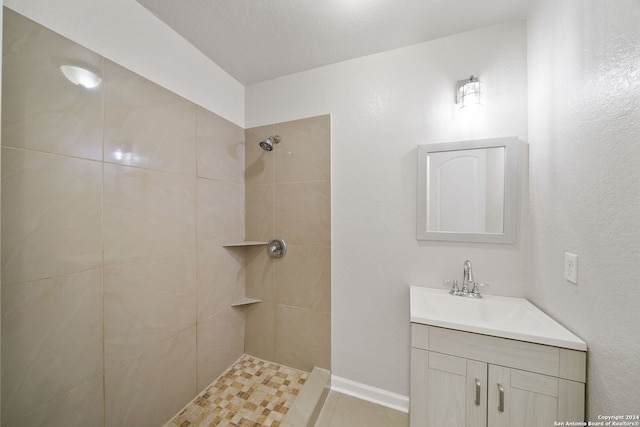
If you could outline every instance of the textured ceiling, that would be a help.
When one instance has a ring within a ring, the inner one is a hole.
[[[180,34],[237,80],[246,85],[345,60],[426,41],[510,20],[523,19],[532,0],[136,0]]]

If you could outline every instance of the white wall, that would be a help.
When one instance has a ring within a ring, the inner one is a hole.
[[[589,347],[588,366],[588,416],[595,421],[598,415],[617,414],[637,414],[640,408],[638,397],[640,374],[640,322],[637,317],[640,304],[640,100],[640,2],[635,0],[597,1],[567,0],[540,0],[528,20],[529,110],[531,221],[531,286],[529,294],[534,302],[586,341]],[[563,280],[564,252],[579,254],[578,286]]]
[[[221,116],[240,126],[244,126],[244,86],[233,78],[165,24],[134,0],[5,0],[4,5],[152,81]]]
[[[328,113],[332,114],[332,370],[335,375],[407,396],[409,392],[409,312],[408,287],[410,283],[439,287],[444,278],[461,278],[464,259],[472,260],[477,278],[492,285],[490,293],[523,296],[526,290],[527,270],[527,236],[523,234],[517,245],[502,245],[426,242],[416,242],[416,214],[417,144],[512,135],[526,137],[526,27],[524,21],[505,24],[319,68],[250,86],[246,90],[246,122],[249,127]],[[472,73],[486,83],[487,104],[477,115],[460,113],[454,106],[455,81],[468,78]]]

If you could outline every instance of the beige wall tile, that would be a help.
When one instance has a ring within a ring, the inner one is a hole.
[[[185,250],[195,251],[196,211],[196,178],[124,166],[104,164],[104,257],[106,266],[172,255]]]
[[[197,107],[197,173],[198,177],[213,179],[227,182],[244,183],[244,166],[245,160],[244,129],[201,107]]]
[[[114,368],[105,371],[105,392],[106,426],[115,427],[129,426],[144,427],[155,427],[163,425],[197,394],[196,371],[196,328],[192,327],[154,346],[140,355]]]
[[[230,249],[220,247],[199,251],[198,255],[197,302],[198,308],[197,312],[198,322],[203,321],[217,313],[229,308],[231,304],[245,295],[244,282],[245,272],[243,266],[244,261],[242,253],[235,248]]]
[[[275,124],[275,133],[281,135],[281,141],[273,152],[275,156],[275,183],[310,181],[327,181],[331,179],[330,142],[330,115],[324,115],[315,117]]]
[[[101,189],[102,167],[99,162],[3,147],[2,161],[2,285],[27,281],[101,267],[102,262],[101,245]]]
[[[276,227],[276,234],[285,238],[289,245],[331,246],[331,231],[330,182],[304,182],[306,183],[276,184],[276,215],[275,219]]]
[[[274,153],[262,150],[259,146],[259,142],[264,139],[275,134],[273,125],[245,129],[245,182],[247,185],[264,184],[272,184],[274,181]]]
[[[209,248],[231,242],[244,240],[244,186],[240,184],[227,183],[199,178],[197,182],[198,188],[198,248]]]
[[[275,305],[269,302],[262,302],[250,305],[245,308],[246,319],[245,322],[245,353],[249,354],[256,357],[270,361],[275,361],[274,357],[275,331]]]
[[[276,308],[275,361],[294,368],[309,372],[315,366],[330,370],[331,349],[331,322],[329,313],[320,313],[308,310],[285,306],[277,304]]]
[[[10,10],[5,8],[3,38],[2,145],[18,147],[98,160],[102,159],[102,85],[92,89],[88,89],[70,82],[63,76],[60,66],[65,64],[85,67],[102,76],[103,72],[103,61],[102,57]]]
[[[197,331],[198,365],[198,390],[202,390],[212,382],[244,353],[244,340],[245,316],[242,308],[233,308],[229,307],[224,310],[205,320],[198,323]]]
[[[6,427],[67,426],[83,426],[102,427],[104,418],[103,381],[102,373],[88,381],[74,388],[39,407],[18,420],[6,425]]]
[[[331,259],[330,248],[322,247],[299,246],[289,245],[285,257],[274,260],[275,270],[275,279],[276,303],[323,312],[331,312]]]
[[[275,234],[275,189],[274,185],[251,185],[245,187],[245,206],[246,240],[269,241]]]
[[[196,106],[183,98],[136,74],[108,60],[105,62],[104,99],[104,161],[190,175],[196,175]]]
[[[189,253],[173,257],[116,266],[104,269],[104,339],[105,369],[109,369],[141,353],[152,346],[196,324],[196,305],[195,262],[193,254]]]
[[[245,261],[246,277],[245,281],[246,295],[251,298],[260,299],[264,301],[275,302],[274,287],[275,274],[274,265],[274,260],[268,256],[265,246],[245,247]]]
[[[246,168],[245,174],[246,240],[267,240],[276,235],[284,237],[290,250],[283,259],[271,259],[264,256],[264,247],[246,249],[246,295],[264,302],[247,308],[245,347],[247,353],[307,370],[316,365],[327,368],[330,363],[330,318],[331,300],[330,246],[331,242],[330,197],[330,115],[248,129],[245,132]],[[257,143],[262,139],[279,133],[282,139],[272,152],[263,152]],[[303,325],[316,327],[324,321],[327,327],[318,327],[324,332],[318,337],[309,337],[305,329],[298,330],[292,323],[299,322]],[[296,312],[295,307],[306,308]],[[292,333],[294,338],[285,338]]]
[[[244,130],[162,88],[6,9],[6,19],[15,22],[5,26],[4,117],[3,123],[2,208],[2,327],[3,423],[14,425],[103,425],[103,416],[108,426],[161,426],[197,393],[198,381],[204,387],[244,351],[244,318],[247,308],[229,308],[229,304],[244,293],[243,250],[219,248],[220,244],[245,238]],[[99,72],[104,78],[102,85],[91,91],[70,84],[60,73],[58,58],[70,58]],[[260,331],[255,348],[266,348],[273,360],[275,311],[271,305],[253,318],[254,323],[267,321],[267,335]],[[273,184],[273,155],[262,165],[256,138],[253,172]],[[271,295],[273,295],[273,268],[269,269]],[[263,262],[269,260],[260,246]],[[270,209],[273,213],[273,186]]]
[[[102,279],[100,270],[74,274],[14,285],[2,285],[2,410],[3,422],[11,422],[76,386],[102,373]]]

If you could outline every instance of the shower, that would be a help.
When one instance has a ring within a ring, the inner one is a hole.
[[[279,143],[281,139],[282,138],[278,135],[274,135],[267,138],[259,142],[260,147],[264,150],[267,151],[272,151],[275,144]]]

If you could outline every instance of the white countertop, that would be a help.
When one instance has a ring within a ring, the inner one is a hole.
[[[586,343],[525,299],[521,298],[504,297],[484,294],[482,299],[476,299],[450,295],[447,290],[415,286],[410,286],[410,308],[411,322],[524,341],[583,351],[587,350]]]

